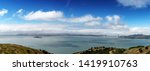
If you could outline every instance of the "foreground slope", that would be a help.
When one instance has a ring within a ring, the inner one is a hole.
[[[82,51],[73,53],[76,54],[150,54],[150,46],[141,46],[131,47],[127,49],[123,48],[116,48],[110,47],[106,47],[102,46],[104,47],[94,47],[87,50]]]
[[[73,54],[150,54],[150,46],[139,46],[127,48],[128,49],[122,48],[107,47],[101,46],[103,47],[93,47],[87,50],[76,52]],[[50,54],[50,53],[44,50],[33,49],[33,48],[28,47],[20,45],[14,44],[0,44],[0,54]]]
[[[39,50],[31,48],[25,46],[14,44],[0,44],[0,54],[48,54],[50,53],[44,50]]]

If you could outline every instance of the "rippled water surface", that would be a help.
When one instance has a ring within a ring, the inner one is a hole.
[[[34,48],[39,49],[43,49],[53,53],[63,54],[76,52],[79,51],[85,50],[91,47],[102,46],[108,46],[122,48],[126,48],[134,46],[143,45],[150,45],[150,39],[128,39],[120,38],[108,37],[92,36],[45,36],[41,38],[35,38],[32,36],[0,36],[0,43],[7,43],[18,44]]]

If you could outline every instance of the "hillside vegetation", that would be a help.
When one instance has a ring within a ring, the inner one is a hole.
[[[103,47],[93,47],[87,50],[82,51],[78,52],[73,53],[75,54],[150,54],[150,46],[141,46],[131,47],[127,49],[123,48],[106,47],[102,46]],[[28,47],[20,45],[14,44],[0,44],[0,54],[52,54],[44,50],[39,49],[35,49]]]
[[[150,54],[150,46],[141,46],[131,47],[127,49],[123,48],[116,48],[110,47],[106,47],[102,46],[104,47],[94,47],[87,50],[74,53],[75,54]]]
[[[25,46],[13,44],[0,44],[0,54],[48,54],[50,53],[44,50],[40,50],[31,48]]]

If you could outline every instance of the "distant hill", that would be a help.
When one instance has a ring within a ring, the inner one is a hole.
[[[0,54],[48,54],[50,53],[44,50],[40,50],[31,48],[25,46],[13,44],[0,44]]]
[[[150,39],[150,35],[137,34],[133,34],[135,35],[124,36],[120,36],[120,38],[124,38],[137,39]]]
[[[137,46],[135,47],[131,47],[127,49],[121,48],[105,47],[94,47],[87,50],[82,51],[73,53],[76,54],[150,54],[150,46]]]

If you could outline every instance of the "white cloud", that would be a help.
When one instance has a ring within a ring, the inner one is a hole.
[[[113,19],[114,18],[110,16],[106,16],[106,19],[111,22]]]
[[[95,21],[99,21],[103,19],[100,17],[94,17],[91,15],[84,15],[84,16],[72,18],[68,18],[64,19],[66,18],[62,19],[61,20],[61,21],[73,23],[83,23]]]
[[[3,16],[8,13],[8,10],[7,9],[3,9],[1,10],[0,11],[0,16]]]
[[[104,17],[107,19],[95,20],[97,21],[93,20],[95,21],[85,22],[85,26],[90,26],[90,28],[88,28],[84,27],[70,30],[69,34],[70,33],[73,33],[86,34],[101,35],[119,35],[117,34],[124,35],[126,32],[128,35],[129,29],[130,28],[126,25],[122,24],[121,17],[118,15],[114,15],[112,16],[108,16]]]
[[[150,28],[148,27],[133,27],[132,29],[131,27],[128,33],[131,34],[143,34],[150,35],[150,32],[147,31],[150,30]]]
[[[128,7],[128,6],[136,8],[144,8],[148,6],[149,4],[150,6],[150,0],[117,0],[118,2],[124,6]]]
[[[0,31],[1,33],[6,32],[10,32],[14,34],[29,33],[33,33],[34,35],[35,32],[38,33],[36,32],[41,33],[59,33],[66,28],[66,25],[58,24],[50,24],[44,23],[42,24],[0,24]]]
[[[104,25],[105,27],[106,28],[119,30],[127,30],[129,28],[127,26],[123,24],[118,24],[111,23]]]
[[[105,22],[100,22],[104,20],[105,20],[100,17],[95,17],[91,15],[84,15],[84,16],[73,18],[64,18],[64,17],[58,20],[57,21],[69,23],[77,23],[75,24],[79,26],[74,26],[70,24],[1,24],[0,27],[0,32],[8,32],[23,33],[27,32],[28,33],[33,33],[37,32],[42,33],[48,33],[46,34],[53,33],[65,33],[82,34],[92,34],[96,35],[105,34],[117,34],[122,33],[121,31],[127,30],[128,27],[124,26],[126,25],[121,24],[121,17],[119,15],[107,16]],[[109,19],[107,19],[107,17],[111,18],[111,20]],[[85,25],[80,26],[78,25],[83,24]],[[61,19],[65,19],[65,21],[63,20]],[[38,17],[37,21],[39,19]],[[88,26],[89,28],[86,27]],[[117,20],[117,24],[116,22]]]
[[[32,12],[31,12],[26,15],[22,16],[24,18],[22,19],[29,20],[35,20],[50,21],[56,21],[70,23],[85,23],[83,24],[88,25],[91,26],[89,25],[93,26],[97,24],[98,26],[98,22],[102,20],[102,18],[100,17],[95,17],[89,14],[90,15],[86,15],[78,17],[65,18],[63,12],[59,11],[49,11],[45,12],[38,10],[40,11]],[[22,9],[18,10],[17,14],[18,13],[22,12]]]
[[[50,24],[46,23],[40,24],[30,24],[24,23],[26,24],[0,24],[0,32],[2,36],[4,34],[2,33],[7,34],[25,34],[23,33],[28,34],[57,34],[61,33],[59,34],[63,33],[76,34],[82,34],[103,35],[124,35],[139,34],[149,34],[150,36],[150,33],[147,32],[147,30],[150,30],[148,27],[142,28],[144,27],[136,27],[130,28],[124,25],[112,24],[106,25],[108,26],[102,26],[104,27],[108,27],[106,28],[84,28],[86,27],[79,28],[74,26],[70,26],[65,24]],[[69,29],[70,28],[72,29]]]
[[[40,11],[41,10],[34,12],[33,11],[29,13],[28,14],[23,16],[24,19],[27,20],[41,20],[45,21],[58,20],[58,19],[63,18],[63,12],[59,11],[46,11],[48,12]]]
[[[109,23],[120,24],[121,20],[121,17],[118,15],[115,15],[111,16],[106,16],[106,19]]]
[[[85,26],[93,27],[98,26],[100,26],[100,22],[96,21],[91,21],[93,22],[89,22],[85,23]]]
[[[130,28],[126,25],[122,23],[122,19],[121,16],[117,15],[108,16],[104,17],[106,19],[103,19],[103,17],[93,17],[95,16],[88,14],[90,15],[85,15],[78,17],[74,17],[66,18],[63,13],[64,12],[58,11],[48,11],[46,12],[42,11],[38,10],[40,11],[31,12],[26,15],[23,15],[23,9],[19,9],[16,13],[17,15],[22,14],[19,16],[24,18],[22,19],[29,20],[43,20],[41,21],[45,22],[49,21],[50,23],[40,24],[6,24],[0,24],[0,33],[5,33],[6,32],[10,34],[14,34],[29,33],[44,33],[49,34],[58,33],[62,33],[85,34],[102,35],[100,34],[109,35],[118,35],[118,34],[122,35],[135,34],[139,33],[139,34],[143,33],[144,34],[150,34],[150,33],[147,33],[147,30],[150,30],[149,28],[144,28],[136,27]],[[50,21],[59,21],[61,23],[69,23],[67,24],[57,24],[53,23],[53,25]],[[75,25],[77,26],[74,26]]]
[[[23,9],[20,9],[16,12],[18,13],[22,13],[23,11]]]
[[[112,16],[108,16],[104,17],[106,18],[106,24],[104,24],[104,27],[107,28],[119,30],[126,30],[130,29],[126,26],[128,25],[123,24],[121,20],[121,17],[118,15],[114,15]]]
[[[116,35],[120,34],[121,35],[125,35],[125,33],[129,34],[127,32],[129,31],[125,30],[121,30],[111,29],[106,28],[108,29],[104,28],[106,29],[98,29],[92,28],[94,29],[79,29],[73,30],[69,30],[69,33],[80,34],[85,34],[89,35],[87,34],[92,35]]]
[[[70,23],[81,23],[85,25],[86,26],[92,27],[99,26],[102,19],[101,17],[95,17],[89,14],[90,15],[86,15],[78,17],[64,18],[60,19],[59,21]]]
[[[121,19],[119,15],[115,15],[113,16],[114,18],[114,23],[116,24],[120,24]]]
[[[18,16],[18,17],[22,17],[24,9],[23,11],[23,9],[19,9],[17,12],[12,15],[13,17]]]

